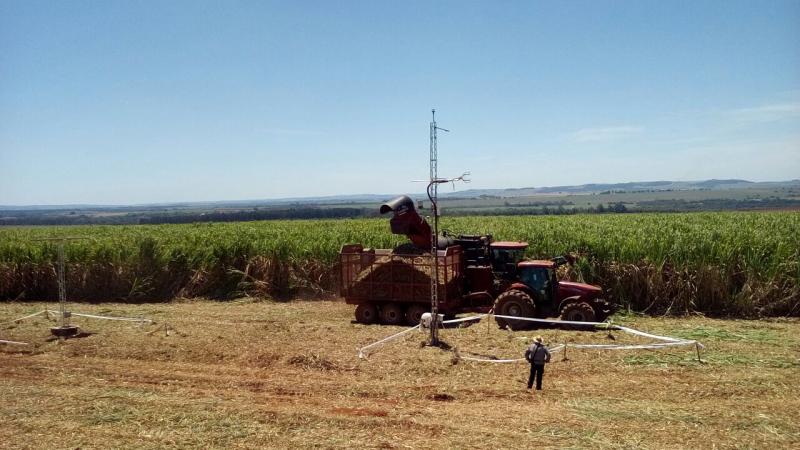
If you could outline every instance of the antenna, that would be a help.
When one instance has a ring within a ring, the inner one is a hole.
[[[431,267],[432,271],[431,284],[431,310],[432,322],[430,328],[431,333],[430,338],[430,346],[439,346],[438,331],[439,326],[438,305],[439,269],[438,240],[439,230],[438,224],[439,220],[439,216],[437,203],[438,199],[438,185],[445,183],[454,183],[457,181],[470,182],[466,177],[471,173],[467,172],[456,178],[444,179],[438,177],[438,149],[437,142],[438,138],[437,133],[438,129],[449,133],[450,130],[444,128],[438,127],[435,117],[435,109],[432,109],[432,120],[430,124],[430,178],[427,190],[427,193],[432,205],[433,223],[433,229],[431,235],[431,254],[432,262]]]

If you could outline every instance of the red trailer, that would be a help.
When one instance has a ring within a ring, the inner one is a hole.
[[[389,324],[399,324],[405,321],[416,325],[424,312],[430,311],[432,260],[430,254],[400,254],[387,249],[366,249],[360,244],[343,246],[340,255],[340,292],[348,304],[358,305],[356,312],[356,320],[363,323],[373,323],[379,321]],[[437,252],[439,272],[439,308],[444,314],[456,313],[462,306],[463,271],[461,246],[452,246]]]

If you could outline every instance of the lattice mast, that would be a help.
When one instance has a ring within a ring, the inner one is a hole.
[[[430,183],[428,189],[428,193],[432,203],[433,225],[431,236],[432,277],[431,278],[431,315],[433,320],[430,327],[430,337],[431,345],[438,345],[438,288],[439,284],[438,255],[438,226],[439,216],[437,208],[438,190],[438,158],[437,135],[438,128],[435,118],[435,109],[432,109],[432,120],[430,124]]]
[[[66,285],[65,274],[66,270],[65,266],[66,262],[64,244],[65,240],[59,240],[57,244],[58,258],[57,278],[58,282],[58,291],[60,320],[60,327],[65,328],[70,326],[69,320],[69,316],[66,305]]]
[[[432,317],[430,345],[439,345],[438,332],[439,323],[438,320],[439,298],[438,294],[439,278],[438,237],[439,233],[438,190],[438,185],[444,183],[453,183],[457,181],[470,182],[466,177],[470,172],[465,172],[460,177],[445,179],[438,177],[438,159],[437,132],[441,130],[449,133],[449,130],[437,126],[435,115],[435,109],[432,109],[432,120],[430,124],[430,181],[428,185],[427,192],[432,205],[433,225],[431,236],[431,254],[432,262],[431,267],[432,271],[431,282],[431,313]]]
[[[76,335],[79,331],[78,327],[70,323],[71,312],[67,308],[66,279],[66,268],[65,245],[68,241],[88,239],[84,237],[55,237],[51,238],[47,238],[33,239],[36,241],[54,242],[57,247],[57,261],[56,274],[58,287],[59,309],[59,326],[51,328],[51,333],[56,336],[61,337],[70,337]],[[49,311],[46,307],[45,311]]]

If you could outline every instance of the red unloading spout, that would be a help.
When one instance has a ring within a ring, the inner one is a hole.
[[[380,213],[385,214],[389,212],[394,212],[393,216],[390,220],[391,232],[394,234],[401,234],[406,235],[415,246],[421,249],[431,249],[431,228],[425,219],[418,214],[410,197],[404,195],[396,198],[385,203],[380,207]]]

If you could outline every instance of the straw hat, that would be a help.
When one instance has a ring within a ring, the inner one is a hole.
[[[536,336],[534,339],[534,341],[541,344],[543,342],[543,338],[540,336]]]

